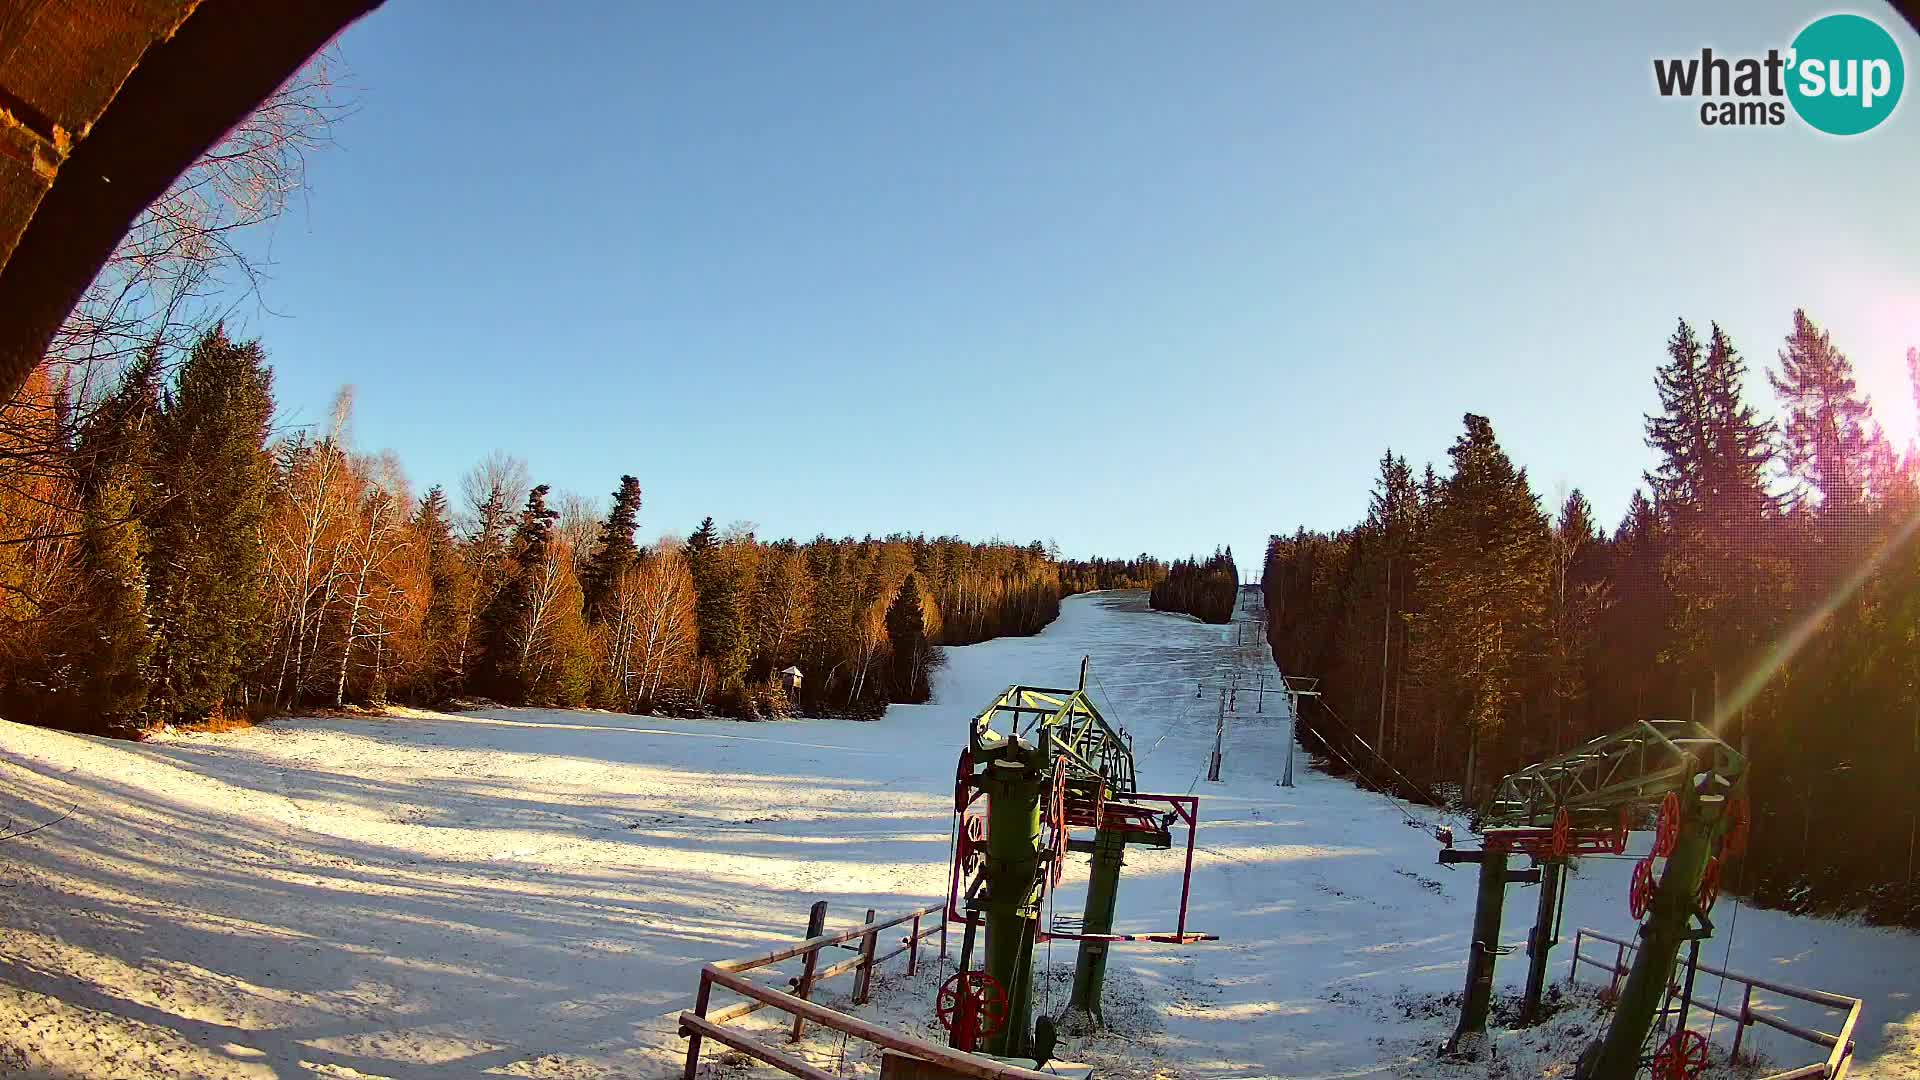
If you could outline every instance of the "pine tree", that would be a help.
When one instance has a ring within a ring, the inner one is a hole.
[[[511,536],[514,523],[512,504],[525,498],[529,488],[525,462],[497,450],[465,476],[463,490],[469,513],[466,541],[462,549],[466,565],[467,599],[459,620],[461,639],[456,655],[460,683],[465,684],[467,672],[478,664],[482,644],[480,626],[483,614],[495,604],[510,575]]]
[[[1782,446],[1785,463],[1803,501],[1815,496],[1822,513],[1855,518],[1863,511],[1875,435],[1867,402],[1859,396],[1850,361],[1831,342],[1829,334],[1815,325],[1802,310],[1796,310],[1785,347],[1779,354],[1780,370],[1767,375],[1783,409]]]
[[[930,695],[930,672],[933,666],[933,649],[926,632],[924,609],[925,599],[916,574],[908,573],[887,611],[886,628],[891,654],[891,699],[900,702],[924,702]]]
[[[151,710],[160,720],[199,720],[236,701],[242,675],[259,654],[264,628],[262,528],[273,469],[264,448],[273,407],[270,370],[258,342],[236,343],[218,325],[196,343],[165,398],[156,423],[154,463],[163,498],[152,517],[148,602],[155,634]]]
[[[1572,714],[1586,694],[1585,668],[1595,638],[1597,617],[1612,604],[1610,587],[1595,565],[1601,541],[1590,504],[1577,487],[1567,495],[1553,524],[1551,539],[1552,567],[1548,610],[1549,650],[1546,671],[1550,712],[1550,749],[1556,753],[1581,740]]]
[[[754,578],[753,568],[744,560],[740,537],[720,541],[711,517],[707,517],[686,543],[684,551],[697,596],[696,607],[700,654],[714,663],[717,686],[712,688],[725,694],[724,710],[737,713],[742,709],[740,698],[749,659],[746,611]],[[751,546],[750,535],[744,541]]]
[[[1767,468],[1773,456],[1773,430],[1744,399],[1745,363],[1720,327],[1714,324],[1704,355],[1684,320],[1668,346],[1669,361],[1655,373],[1664,413],[1647,419],[1647,443],[1662,459],[1649,478],[1666,530],[1664,577],[1676,597],[1672,617],[1673,643],[1668,656],[1702,686],[1722,671],[1729,676],[1752,660],[1759,642],[1769,636],[1791,588],[1791,575],[1768,550],[1777,502],[1767,488]]]
[[[146,606],[149,536],[141,515],[149,508],[154,431],[160,404],[157,357],[150,351],[129,367],[116,390],[89,419],[76,448],[82,517],[81,553],[83,606],[89,615],[71,649],[76,681],[67,715],[57,718],[67,726],[118,733],[137,731],[148,698],[147,669],[154,647]]]
[[[601,607],[619,576],[638,558],[638,551],[634,538],[642,496],[640,485],[635,477],[625,474],[613,496],[612,507],[600,532],[597,546],[583,567],[580,576],[588,616],[591,621],[598,621]]]
[[[476,633],[481,649],[480,680],[487,693],[500,700],[517,703],[525,699],[528,690],[524,660],[530,647],[529,624],[548,559],[554,521],[559,513],[547,506],[548,484],[532,487],[514,530],[507,560],[508,574],[496,597],[479,616]]]
[[[1471,795],[1531,750],[1515,740],[1497,739],[1521,696],[1521,676],[1542,651],[1551,561],[1547,524],[1523,470],[1516,468],[1500,446],[1487,418],[1467,413],[1464,432],[1449,451],[1455,470],[1442,484],[1438,504],[1417,567],[1426,598],[1423,618],[1432,647],[1424,658],[1430,682],[1448,689],[1448,703],[1467,729],[1466,784]],[[1482,763],[1482,752],[1496,760]]]
[[[435,485],[420,500],[412,524],[423,554],[428,594],[421,630],[424,672],[418,692],[427,702],[441,702],[456,696],[460,690],[462,623],[469,609],[467,568],[453,534],[450,506],[441,486]]]
[[[1670,507],[1698,504],[1707,498],[1705,472],[1711,439],[1702,351],[1696,334],[1683,318],[1667,344],[1668,361],[1656,370],[1655,381],[1662,408],[1661,416],[1646,416],[1647,442],[1661,456],[1658,466],[1645,477],[1658,505]]]

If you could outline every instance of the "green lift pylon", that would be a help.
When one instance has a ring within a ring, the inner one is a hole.
[[[1479,851],[1442,851],[1440,862],[1479,862],[1481,878],[1461,1019],[1450,1046],[1484,1030],[1490,1002],[1505,885],[1515,881],[1539,882],[1542,890],[1530,939],[1523,1022],[1537,1022],[1551,947],[1557,943],[1557,912],[1566,860],[1587,853],[1624,853],[1628,833],[1650,807],[1659,807],[1654,853],[1635,874],[1639,892],[1628,899],[1636,917],[1645,912],[1641,944],[1605,1037],[1582,1055],[1581,1080],[1629,1080],[1643,1062],[1643,1048],[1683,944],[1711,935],[1701,888],[1717,841],[1737,815],[1729,809],[1744,798],[1745,759],[1703,725],[1687,721],[1643,720],[1504,778],[1478,818],[1483,844]],[[1529,854],[1536,865],[1528,871],[1507,871],[1508,854]],[[1667,860],[1655,887],[1653,869],[1655,856]]]
[[[1073,690],[1012,686],[972,721],[956,784],[957,839],[947,917],[967,922],[952,1007],[951,1044],[1009,1057],[1032,1056],[1036,1039],[1032,1028],[1034,944],[1049,937],[1078,938],[1080,945],[1070,1006],[1098,1016],[1108,946],[1119,941],[1146,940],[1187,942],[1212,936],[1185,933],[1186,884],[1176,929],[1170,934],[1122,935],[1112,933],[1119,877],[1127,844],[1171,847],[1171,823],[1182,820],[1190,828],[1186,871],[1190,880],[1197,797],[1144,794],[1135,790],[1134,756],[1129,738],[1107,722],[1084,692],[1088,668],[1083,660],[1080,688]],[[1086,912],[1075,930],[1040,927],[1041,915],[1069,850],[1094,855]],[[985,931],[985,982],[971,989],[969,975],[975,925]],[[1092,840],[1071,839],[1069,827],[1095,830]],[[988,804],[983,824],[969,809],[980,798]]]

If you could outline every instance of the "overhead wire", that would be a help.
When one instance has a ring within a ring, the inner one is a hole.
[[[1383,796],[1399,810],[1407,824],[1430,829],[1432,824],[1412,812],[1412,801],[1399,799],[1393,794],[1392,787],[1377,780],[1338,749],[1333,742],[1320,733],[1314,732],[1323,749],[1332,754],[1363,780],[1370,789]],[[1364,746],[1372,752],[1372,747],[1353,733],[1323,699],[1319,699],[1322,707],[1332,719]],[[1375,750],[1375,755],[1404,782],[1417,791],[1424,791],[1401,774]],[[1296,717],[1296,730],[1300,729]]]

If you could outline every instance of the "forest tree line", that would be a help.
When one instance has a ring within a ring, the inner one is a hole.
[[[1085,560],[1066,560],[1061,562],[1061,580],[1063,594],[1108,590],[1148,590],[1168,575],[1168,565],[1165,561],[1144,553],[1130,559],[1111,559],[1096,557]]]
[[[1320,677],[1327,710],[1305,707],[1301,723],[1323,739],[1373,742],[1411,780],[1477,805],[1501,775],[1643,718],[1698,718],[1748,755],[1756,824],[1740,887],[1763,902],[1803,910],[1862,910],[1874,919],[1920,926],[1914,851],[1920,810],[1920,710],[1920,453],[1896,454],[1856,385],[1850,361],[1804,312],[1798,312],[1767,376],[1779,420],[1765,419],[1749,396],[1747,361],[1717,324],[1704,336],[1680,321],[1654,374],[1659,407],[1644,423],[1656,463],[1611,531],[1576,489],[1548,511],[1483,416],[1468,415],[1444,473],[1384,454],[1365,520],[1338,532],[1272,537],[1263,574],[1273,655],[1286,673]],[[1920,352],[1906,355],[1920,409]]]
[[[899,534],[879,538],[764,541],[748,526],[702,522],[684,539],[637,546],[643,494],[637,477],[623,476],[606,505],[531,482],[524,463],[499,452],[469,472],[456,495],[435,486],[415,495],[394,455],[360,453],[351,442],[351,394],[344,391],[321,429],[275,434],[271,368],[259,343],[235,341],[217,326],[175,357],[151,348],[91,397],[46,366],[0,413],[0,451],[10,462],[0,504],[0,707],[5,716],[87,731],[137,734],[153,726],[323,706],[486,699],[509,704],[761,716],[804,710],[877,717],[889,701],[925,701],[941,646],[1037,632],[1055,617],[1065,591],[1151,585],[1167,572],[1157,559],[1065,561],[1050,546]],[[801,670],[800,701],[789,701],[780,671]]]
[[[1239,591],[1239,578],[1230,547],[1217,550],[1204,561],[1197,558],[1177,560],[1171,564],[1164,577],[1151,586],[1150,605],[1156,610],[1178,612],[1192,615],[1207,623],[1224,624],[1231,622]]]

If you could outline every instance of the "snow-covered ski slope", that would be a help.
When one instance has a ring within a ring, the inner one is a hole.
[[[1010,683],[1073,685],[1081,655],[1092,656],[1094,696],[1136,739],[1143,788],[1204,796],[1190,928],[1220,934],[1219,943],[1116,949],[1108,996],[1123,1036],[1070,1047],[1115,1075],[1245,1076],[1556,1075],[1592,1026],[1578,1009],[1541,1035],[1500,1038],[1500,1064],[1436,1065],[1432,1046],[1452,1025],[1440,995],[1459,990],[1473,895],[1472,872],[1437,868],[1434,841],[1385,798],[1298,766],[1296,788],[1280,788],[1285,711],[1243,692],[1227,729],[1224,781],[1204,780],[1219,685],[1271,667],[1257,644],[1234,648],[1235,630],[1148,611],[1139,593],[1073,597],[1043,635],[951,649],[932,705],[895,708],[878,724],[820,720],[758,725],[531,710],[287,721],[249,732],[118,744],[0,722],[0,776],[15,829],[72,815],[0,848],[0,1073],[63,1076],[655,1077],[674,1073],[682,1048],[672,1017],[689,999],[698,962],[751,952],[796,937],[809,903],[827,897],[834,926],[932,901],[944,886],[954,767],[967,718]],[[1721,962],[1731,928],[1733,969],[1867,998],[1859,1076],[1920,1076],[1920,937],[1742,908],[1723,897],[1709,957]],[[1170,930],[1179,887],[1179,851],[1130,852],[1119,899],[1121,930]],[[1624,932],[1626,861],[1586,860],[1571,883],[1565,925]],[[884,979],[873,1013],[907,1025],[927,1022],[938,967],[917,980]],[[1814,1060],[1812,1049],[1759,1028],[1748,1036],[1782,1065]],[[1505,938],[1523,940],[1534,892],[1512,889]],[[811,1051],[852,1074],[868,1064],[817,1038]],[[1517,988],[1525,960],[1518,950],[1501,963],[1502,986]],[[1073,948],[1061,941],[1041,960],[1070,971]],[[1082,894],[1071,870],[1059,906],[1073,912]],[[1801,1022],[1831,1023],[1819,1010],[1795,1009]],[[1561,947],[1553,976],[1563,981],[1570,949]]]

